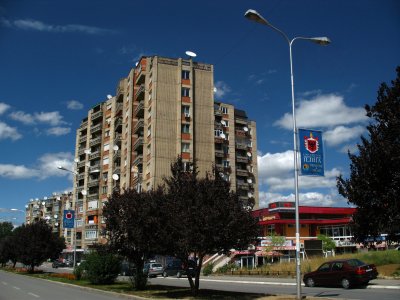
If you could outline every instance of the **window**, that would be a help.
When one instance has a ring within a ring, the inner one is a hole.
[[[151,134],[151,125],[149,125],[147,129],[147,136],[150,136]]]
[[[83,224],[82,219],[76,219],[76,227],[82,227]],[[80,208],[82,208],[81,206]]]
[[[190,89],[188,88],[182,87],[182,96],[185,97],[190,97]]]
[[[150,154],[151,152],[151,144],[148,144],[147,147],[147,154]]]
[[[190,133],[190,124],[182,124],[182,133]]]
[[[103,165],[108,165],[109,163],[109,158],[108,157],[104,157],[103,160]]]
[[[107,143],[108,144],[104,144],[104,149],[103,147],[104,151],[108,151],[109,149],[109,144]]]
[[[85,233],[85,239],[96,239],[97,237],[97,231],[95,230],[87,230]]]
[[[227,107],[223,107],[222,105],[221,110],[223,114],[228,114],[228,108]]]
[[[190,116],[190,107],[185,105],[183,106],[182,107],[182,114],[186,115],[184,116],[186,117]]]
[[[98,201],[89,201],[88,204],[88,210],[93,209],[97,209],[98,207]]]
[[[216,137],[220,137],[220,136],[223,132],[223,131],[219,129],[215,129],[217,130],[214,130],[214,136]]]
[[[182,152],[190,152],[190,144],[188,143],[182,143],[182,144],[181,148]]]
[[[224,123],[223,126],[225,127],[229,127],[229,121],[228,120],[224,120],[225,125]]]
[[[103,186],[102,189],[102,194],[107,194],[107,186]]]
[[[182,70],[182,79],[189,79],[190,73],[188,70]]]
[[[104,136],[107,137],[111,136],[110,135],[110,130],[109,130],[105,131],[105,132]]]
[[[225,160],[223,162],[223,166],[226,168],[230,166],[230,165],[229,161]]]

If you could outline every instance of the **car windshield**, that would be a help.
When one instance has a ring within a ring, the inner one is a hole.
[[[155,267],[162,267],[162,265],[160,264],[156,264],[158,263],[152,265],[153,269]]]
[[[361,266],[365,265],[365,263],[357,259],[352,259],[348,261],[348,264],[353,267]]]

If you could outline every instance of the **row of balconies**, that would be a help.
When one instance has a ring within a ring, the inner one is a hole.
[[[99,111],[98,111],[94,113],[91,114],[91,119],[92,121],[98,118],[103,116],[103,112],[101,110]]]
[[[101,131],[102,129],[102,123],[95,125],[91,127],[90,132],[92,134],[95,132]]]
[[[102,140],[102,137],[100,136],[98,137],[97,137],[93,139],[90,140],[90,146],[94,146],[100,144]]]

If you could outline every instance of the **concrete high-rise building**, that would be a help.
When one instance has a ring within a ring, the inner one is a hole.
[[[255,122],[249,120],[245,112],[234,108],[234,106],[214,101],[213,65],[195,62],[191,59],[175,59],[153,56],[142,57],[136,67],[130,71],[127,77],[120,80],[115,95],[93,106],[77,131],[76,146],[76,160],[74,186],[74,205],[77,211],[77,234],[82,239],[77,239],[77,248],[88,248],[91,244],[104,241],[104,222],[102,218],[102,207],[108,196],[116,189],[122,191],[129,188],[140,190],[148,190],[162,183],[163,177],[170,175],[170,164],[180,155],[184,162],[196,160],[200,176],[211,170],[213,165],[231,182],[231,188],[238,191],[241,197],[255,199],[255,208],[258,208],[258,200],[256,126]]]

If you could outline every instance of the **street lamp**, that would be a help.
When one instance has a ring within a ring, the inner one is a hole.
[[[301,280],[300,257],[300,235],[299,230],[300,226],[299,217],[299,206],[298,183],[298,173],[297,152],[298,148],[297,143],[297,130],[295,110],[294,83],[293,72],[292,49],[292,45],[295,40],[307,40],[315,43],[321,45],[327,45],[331,42],[329,38],[325,37],[295,37],[290,40],[286,34],[281,30],[274,26],[263,17],[256,11],[252,9],[246,11],[244,16],[248,19],[256,22],[270,27],[274,30],[281,34],[285,39],[289,45],[290,65],[291,86],[292,106],[293,131],[294,157],[294,176],[295,198],[295,206],[296,240],[296,288],[297,292],[296,295],[296,299],[301,299]]]

